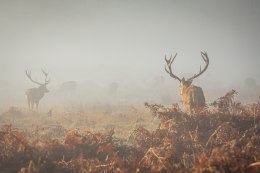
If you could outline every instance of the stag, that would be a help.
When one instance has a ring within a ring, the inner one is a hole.
[[[180,93],[182,100],[183,105],[186,110],[187,113],[192,114],[199,110],[205,106],[205,99],[204,94],[202,88],[194,85],[192,85],[193,80],[198,77],[205,72],[208,67],[209,63],[209,59],[207,53],[205,52],[201,52],[202,59],[203,59],[206,64],[202,71],[200,67],[200,69],[199,73],[187,79],[184,78],[184,77],[181,79],[177,76],[173,74],[171,66],[173,62],[177,55],[177,52],[174,57],[171,56],[168,60],[165,55],[165,58],[166,63],[165,70],[172,78],[177,79],[180,83]]]
[[[45,79],[44,83],[41,83],[36,81],[32,79],[31,75],[31,71],[27,71],[26,69],[25,73],[26,75],[30,80],[32,82],[39,85],[39,87],[37,88],[31,88],[27,90],[26,91],[25,93],[27,98],[29,109],[33,109],[35,103],[37,111],[38,109],[39,101],[43,98],[44,94],[49,92],[49,91],[46,86],[50,83],[50,79],[51,78],[47,79],[49,74],[42,70],[43,73],[45,77]]]

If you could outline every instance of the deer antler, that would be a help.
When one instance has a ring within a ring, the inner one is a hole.
[[[48,73],[43,70],[42,71],[45,76],[45,80],[44,84],[36,81],[32,79],[31,75],[31,71],[25,70],[25,73],[28,78],[34,83],[35,83],[39,85],[46,85],[50,83],[50,79],[47,80],[48,74]]]
[[[36,81],[32,79],[31,75],[31,71],[26,70],[25,73],[28,78],[34,83],[38,84],[39,85],[43,85],[43,84]]]
[[[169,75],[175,79],[179,80],[180,83],[181,81],[181,79],[172,73],[172,70],[171,66],[173,62],[177,55],[177,52],[173,58],[171,54],[171,56],[168,60],[165,55],[165,59],[167,66],[167,68],[165,65],[165,71],[169,74],[171,74]]]
[[[201,55],[203,59],[206,64],[203,70],[202,71],[200,66],[200,72],[197,74],[196,74],[192,77],[187,80],[192,80],[196,78],[206,71],[206,70],[208,67],[209,63],[209,59],[207,53],[208,52],[202,52],[201,50]]]
[[[45,76],[45,85],[49,84],[50,82],[50,77],[47,81],[48,74],[50,73],[45,72],[42,68],[42,71]]]

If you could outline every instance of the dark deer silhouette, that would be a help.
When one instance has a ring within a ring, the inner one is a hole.
[[[34,83],[38,84],[40,86],[37,88],[31,88],[27,90],[26,91],[25,93],[27,98],[29,109],[33,109],[35,104],[38,111],[38,109],[39,101],[43,98],[44,94],[49,92],[49,91],[46,86],[50,83],[50,79],[47,79],[49,74],[42,70],[43,73],[45,77],[45,79],[44,83],[40,83],[32,79],[31,75],[31,71],[27,71],[26,69],[25,73],[28,78]]]

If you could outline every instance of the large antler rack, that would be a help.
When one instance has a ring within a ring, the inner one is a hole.
[[[38,82],[32,79],[31,75],[31,71],[25,70],[25,73],[28,78],[34,83],[38,84],[39,85],[46,85],[50,83],[50,79],[47,79],[48,75],[48,73],[46,73],[43,69],[42,71],[45,76],[45,82],[43,83]]]
[[[192,77],[187,80],[190,80],[191,81],[199,76],[205,72],[208,67],[209,63],[209,59],[207,53],[208,52],[202,52],[201,50],[201,55],[203,59],[206,64],[203,70],[201,70],[201,66],[200,65],[200,70],[198,74],[196,74]]]
[[[25,70],[25,73],[28,78],[34,83],[38,84],[39,85],[43,85],[43,84],[32,79],[31,75],[31,71]]]
[[[170,74],[171,77],[180,81],[178,82],[181,82],[181,79],[172,73],[172,69],[171,66],[173,62],[177,55],[177,52],[173,58],[171,54],[171,56],[168,60],[166,57],[166,56],[165,54],[165,59],[167,67],[165,65],[165,71],[169,74]]]

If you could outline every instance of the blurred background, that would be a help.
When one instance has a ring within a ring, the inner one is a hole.
[[[193,81],[194,84],[202,87],[208,104],[233,88],[239,92],[238,99],[244,103],[253,102],[259,98],[260,94],[260,48],[260,1],[256,0],[221,0],[215,1],[199,0],[195,1],[155,0],[134,0],[128,1],[112,0],[108,1],[56,0],[43,0],[39,1],[29,0],[0,0],[0,106],[18,105],[26,107],[25,90],[38,86],[30,81],[24,73],[26,69],[31,70],[32,78],[41,82],[45,80],[41,68],[48,72],[52,82],[48,86],[50,93],[45,95],[40,104],[45,106],[63,104],[116,103],[133,104],[142,104],[146,101],[169,105],[180,101],[179,90],[179,82],[170,77],[164,70],[164,56],[179,53],[173,65],[174,73],[180,77],[189,77],[198,72],[200,67],[205,65],[199,51],[207,51],[210,59],[210,65],[205,73]]]

